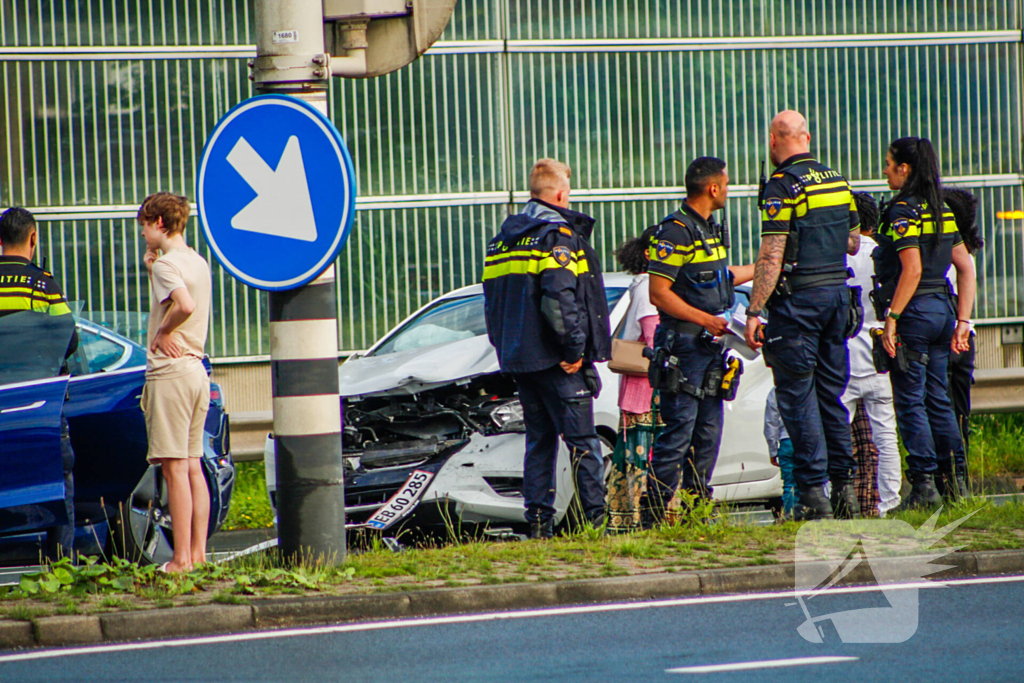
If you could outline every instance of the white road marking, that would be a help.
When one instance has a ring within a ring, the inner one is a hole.
[[[308,627],[156,641],[102,645],[57,649],[43,649],[0,656],[0,664],[19,661],[126,651],[158,649],[165,647],[180,647],[354,632],[519,619],[684,606],[780,599],[804,594],[791,591],[682,598],[654,601],[562,607],[435,617],[398,619],[389,621],[342,624],[332,626]],[[1024,575],[956,580],[942,582],[928,581],[884,585],[885,590],[940,588],[944,587],[1024,582]],[[854,594],[881,590],[883,585],[846,587],[830,589],[830,594]]]
[[[809,657],[748,662],[742,662],[726,664],[707,665],[667,669],[665,673],[692,674],[697,674],[740,671],[820,664],[857,661],[859,657],[829,656],[818,656],[816,657]]]

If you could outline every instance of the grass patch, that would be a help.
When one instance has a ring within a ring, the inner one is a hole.
[[[1024,476],[1024,413],[991,414],[971,416],[970,460],[968,465],[971,477],[975,479],[997,476]]]
[[[263,461],[235,463],[236,477],[228,516],[223,526],[224,530],[264,528],[273,526],[274,521],[267,491],[265,469]]]
[[[796,535],[803,525],[792,522],[761,527],[735,524],[729,519],[715,516],[713,524],[696,521],[630,534],[604,536],[587,531],[545,540],[495,542],[471,539],[434,547],[409,548],[397,553],[372,542],[364,552],[352,553],[341,567],[319,558],[301,557],[294,561],[283,557],[276,549],[245,556],[223,565],[207,564],[187,576],[170,576],[120,560],[108,565],[89,560],[74,568],[64,561],[45,567],[43,572],[27,577],[22,586],[0,591],[7,618],[24,620],[57,613],[91,613],[129,609],[147,609],[208,604],[247,604],[253,599],[270,599],[291,595],[349,595],[419,590],[449,586],[496,585],[515,582],[545,582],[784,563],[794,561]],[[977,499],[958,504],[940,514],[939,527],[973,512],[977,513],[938,544],[973,551],[1006,548],[1024,548],[1024,504],[1014,503],[998,506]],[[928,512],[909,512],[896,515],[916,528],[929,518]],[[819,528],[828,542],[828,527],[813,525],[807,531]],[[886,555],[899,550],[885,546]]]

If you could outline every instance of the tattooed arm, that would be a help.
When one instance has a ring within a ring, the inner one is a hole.
[[[752,288],[749,309],[761,310],[773,291],[780,275],[787,238],[786,234],[769,234],[763,236],[758,257],[755,262]],[[746,341],[749,347],[755,350],[763,345],[755,336],[759,321],[756,317],[748,317],[746,329]]]

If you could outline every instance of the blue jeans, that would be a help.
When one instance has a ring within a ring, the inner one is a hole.
[[[541,371],[515,374],[526,430],[526,446],[523,487],[527,522],[547,521],[555,515],[556,470],[559,434],[563,439],[570,453],[577,493],[585,516],[595,522],[604,511],[605,499],[604,467],[600,443],[593,421],[593,398],[580,372],[569,375],[558,365]]]
[[[783,505],[783,513],[787,515],[791,513],[797,501],[797,492],[793,469],[793,445],[791,439],[785,438],[780,441],[777,454],[777,460],[780,468],[783,485],[782,501]]]
[[[655,510],[664,510],[678,489],[681,477],[683,488],[702,497],[710,498],[712,494],[710,482],[719,452],[723,422],[723,400],[716,397],[697,398],[691,394],[660,391],[660,415],[665,426],[657,437],[652,453],[651,471],[654,479],[649,479],[649,503]],[[712,362],[721,362],[721,353],[695,335],[676,333],[671,348],[671,353],[679,358],[679,364],[687,383],[698,387],[702,385],[705,372]],[[659,326],[655,335],[655,349],[664,346],[668,332],[663,326]]]
[[[793,444],[794,477],[798,488],[805,489],[824,484],[828,480],[840,485],[854,478],[857,468],[853,455],[848,413],[841,400],[849,379],[849,363],[847,343],[843,334],[848,314],[848,289],[845,285],[817,287],[801,290],[772,304],[766,331],[765,356],[773,371],[779,411]]]
[[[908,453],[906,458],[908,473],[933,473],[938,469],[951,472],[954,461],[958,472],[965,472],[965,461],[962,440],[954,412],[947,393],[947,367],[956,316],[950,296],[943,294],[926,294],[912,299],[897,322],[897,331],[903,344],[910,350],[928,355],[927,365],[910,361],[907,372],[902,373],[896,368],[890,374],[893,389],[895,410],[900,433]]]

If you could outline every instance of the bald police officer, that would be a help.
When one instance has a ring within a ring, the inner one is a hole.
[[[746,330],[746,342],[753,350],[761,347],[759,315],[767,304],[770,313],[763,343],[766,362],[773,368],[779,411],[794,445],[794,472],[799,498],[793,515],[797,520],[860,516],[852,483],[857,467],[853,454],[847,411],[840,399],[848,384],[849,363],[846,339],[850,334],[851,291],[847,284],[846,254],[856,254],[860,244],[859,221],[851,189],[843,176],[813,158],[809,151],[810,136],[805,118],[796,111],[782,111],[772,120],[769,131],[770,157],[776,168],[765,188],[762,209],[762,241],[755,269]],[[832,485],[831,501],[825,496],[823,485],[830,480]]]

